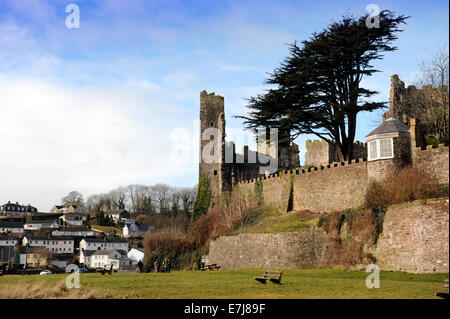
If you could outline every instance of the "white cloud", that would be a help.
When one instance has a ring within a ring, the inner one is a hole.
[[[175,159],[178,163],[171,162],[171,148],[170,133],[177,123],[171,123],[170,114],[157,112],[146,104],[151,102],[139,96],[139,92],[131,90],[125,91],[115,88],[105,89],[92,88],[87,89],[58,87],[37,79],[13,79],[0,74],[0,143],[2,147],[0,159],[0,175],[2,179],[0,186],[1,199],[21,197],[23,201],[30,201],[43,210],[48,210],[55,196],[60,199],[67,191],[76,189],[85,194],[107,191],[120,185],[138,182],[155,183],[169,176],[180,176],[196,168],[190,161],[179,158]],[[39,195],[40,188],[49,190],[45,199]],[[23,192],[25,188],[30,190],[25,199]],[[142,117],[151,118],[150,123],[143,121]],[[170,109],[170,105],[159,105],[163,108]]]

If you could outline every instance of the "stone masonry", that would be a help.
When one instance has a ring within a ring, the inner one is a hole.
[[[382,270],[403,271],[416,273],[449,272],[449,207],[448,200],[437,200],[432,203],[426,204],[421,204],[417,202],[396,205],[389,208],[384,218],[383,230],[378,240],[375,256],[378,264]]]
[[[330,258],[330,250],[326,233],[319,231],[311,232],[292,232],[268,234],[242,234],[235,236],[223,236],[211,242],[208,258],[208,263],[215,263],[226,269],[249,268],[321,268],[328,267],[328,262]]]

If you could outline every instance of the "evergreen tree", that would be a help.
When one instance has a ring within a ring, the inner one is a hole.
[[[264,94],[249,98],[250,115],[241,117],[248,128],[272,127],[291,131],[293,139],[302,134],[313,134],[336,146],[341,161],[351,159],[356,130],[357,114],[362,111],[371,111],[384,107],[386,103],[367,101],[378,92],[361,87],[362,79],[378,72],[371,64],[374,60],[381,59],[384,52],[397,50],[391,43],[397,39],[396,33],[401,32],[399,25],[406,22],[407,16],[396,16],[390,11],[381,11],[379,27],[369,28],[366,23],[368,15],[359,18],[347,17],[330,25],[320,33],[314,33],[310,39],[302,42],[301,47],[295,43],[290,45],[290,54],[265,83],[277,86]]]

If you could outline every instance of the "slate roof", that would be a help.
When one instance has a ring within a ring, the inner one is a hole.
[[[49,223],[51,224],[56,222],[56,220],[31,220],[33,221],[28,221],[24,224],[45,224]]]
[[[56,231],[61,232],[71,232],[86,231],[91,232],[91,231],[95,232],[95,231],[86,227],[67,227],[65,228],[61,228]]]
[[[87,242],[91,243],[95,242],[96,243],[108,243],[119,242],[128,243],[128,240],[126,239],[108,239],[90,238],[85,238],[84,240]]]
[[[23,223],[19,222],[12,222],[4,221],[0,221],[0,228],[23,228]]]
[[[29,240],[43,240],[48,241],[46,240],[53,241],[57,241],[72,240],[73,242],[74,238],[72,237],[63,236],[51,237],[46,237],[36,236],[28,234],[24,237],[27,238]]]
[[[0,240],[17,240],[17,239],[6,234],[0,233]]]
[[[394,132],[403,133],[409,133],[409,127],[404,124],[398,120],[394,118],[390,118],[386,120],[379,126],[373,131],[366,136],[366,137],[379,134],[394,133]]]
[[[121,250],[112,249],[109,249],[105,250],[99,250],[95,251],[92,255],[109,255],[111,252],[116,251],[123,256],[127,254],[125,251]]]

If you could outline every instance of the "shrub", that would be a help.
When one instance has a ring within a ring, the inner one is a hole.
[[[193,208],[193,212],[191,220],[191,223],[195,223],[199,216],[207,212],[209,208],[211,200],[211,192],[209,182],[206,176],[201,175],[199,181],[197,193]]]
[[[366,205],[371,208],[390,205],[410,201],[443,196],[448,195],[439,185],[438,180],[433,176],[420,169],[410,166],[408,166],[401,169],[395,174],[383,181],[379,182],[373,182],[369,185],[366,196]]]
[[[335,265],[350,266],[373,261],[373,256],[365,252],[365,247],[369,246],[375,243],[376,237],[377,221],[375,216],[370,209],[350,209],[343,212],[324,215],[319,218],[318,226],[326,231],[331,241],[331,247],[333,252],[332,263]]]

